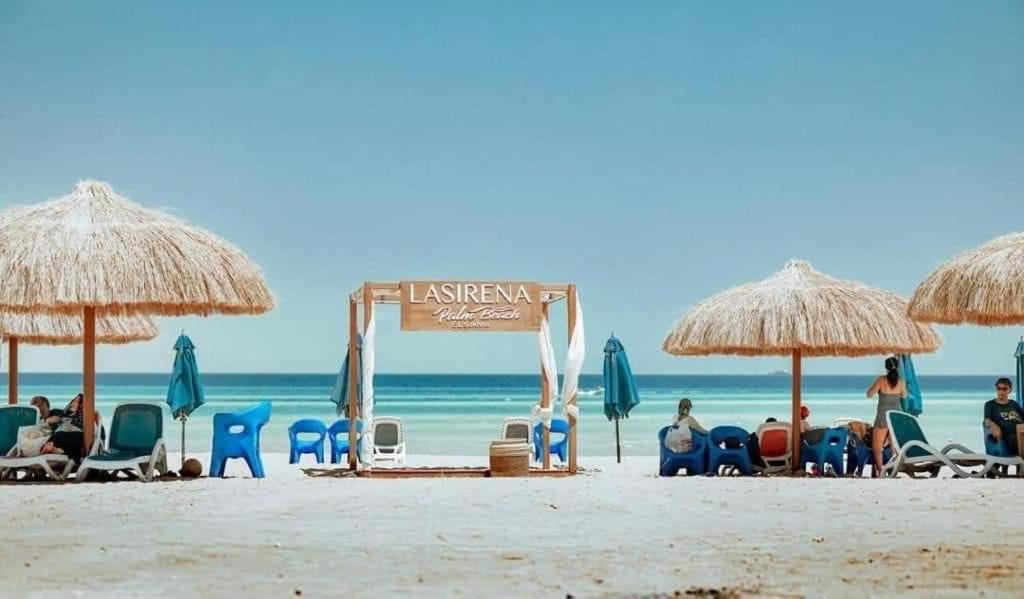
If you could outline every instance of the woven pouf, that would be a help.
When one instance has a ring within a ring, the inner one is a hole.
[[[531,449],[530,445],[520,440],[500,440],[491,442],[489,454],[490,475],[494,477],[508,477],[529,476],[529,461]]]

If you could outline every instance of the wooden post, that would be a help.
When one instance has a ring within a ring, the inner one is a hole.
[[[18,402],[18,337],[8,337],[8,348],[9,352],[8,365],[8,375],[9,405],[16,405]]]
[[[357,466],[357,457],[356,448],[357,444],[356,431],[356,422],[358,416],[356,402],[358,397],[357,392],[358,379],[357,370],[358,366],[357,341],[358,329],[356,300],[350,297],[349,304],[349,332],[348,355],[348,404],[347,415],[349,422],[348,437],[349,441],[348,460],[350,470],[355,470]]]
[[[550,428],[542,426],[542,466],[545,471],[551,469],[550,444]],[[550,385],[547,376],[544,375],[544,365],[542,364],[541,372],[542,374],[542,390],[541,407],[546,410],[551,407],[550,394]],[[543,318],[546,320],[549,314],[549,303],[542,303],[542,310]]]
[[[94,307],[84,307],[83,312],[83,387],[84,403],[83,407],[84,441],[84,450],[87,456],[92,446],[95,429],[95,382],[96,378],[95,357],[96,342],[95,333],[96,312]]]
[[[577,419],[572,414],[568,415],[569,429],[569,461],[568,468],[570,473],[575,474],[577,470],[578,447],[577,446]],[[577,290],[575,284],[569,284],[566,298],[569,342],[571,346],[573,331],[575,327],[577,318],[576,308],[577,298]],[[575,392],[571,398],[564,398],[567,404],[575,404],[578,396]]]
[[[791,424],[792,428],[791,462],[793,471],[796,472],[802,469],[802,464],[800,458],[801,436],[801,409],[802,405],[801,394],[802,375],[801,370],[801,350],[795,348],[792,355],[792,420]]]
[[[372,284],[369,282],[364,282],[363,287],[363,341],[362,352],[366,352],[366,335],[373,313],[374,305]],[[359,409],[359,417],[364,419],[364,430],[368,429],[372,423],[366,420],[366,416],[362,410],[362,405],[360,402]],[[363,361],[361,358],[359,366],[359,373],[361,378],[363,370]],[[362,393],[365,393],[368,382],[363,378]],[[372,456],[373,447],[369,447],[366,451],[370,451]]]

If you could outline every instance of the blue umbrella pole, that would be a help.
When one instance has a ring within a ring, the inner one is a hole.
[[[185,455],[185,425],[187,417],[182,412],[181,419],[181,468],[184,469]]]
[[[621,447],[620,438],[619,419],[617,416],[615,419],[616,449],[617,463],[621,463]]]

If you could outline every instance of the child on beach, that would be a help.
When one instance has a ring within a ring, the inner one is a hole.
[[[1000,453],[1005,453],[1005,457],[1017,456],[1019,450],[1016,430],[1017,424],[1024,424],[1024,412],[1018,404],[1010,399],[1009,395],[1012,390],[1012,383],[1009,378],[1003,377],[996,380],[996,398],[985,403],[984,410],[984,425],[989,436],[999,443]]]
[[[692,430],[702,434],[708,433],[690,413],[692,406],[691,399],[683,398],[678,405],[677,414],[673,416],[672,427],[665,436],[665,446],[675,453],[686,453],[692,446]]]

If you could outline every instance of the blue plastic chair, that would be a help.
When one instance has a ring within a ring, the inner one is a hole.
[[[1002,457],[1015,457],[1017,454],[1011,451],[1005,439],[997,439],[989,434],[987,427],[983,425],[982,427],[984,438],[985,451],[987,455]]]
[[[551,423],[550,433],[555,434],[560,434],[564,436],[559,440],[550,439],[549,449],[549,453],[553,455],[557,455],[562,463],[567,462],[567,453],[569,425],[567,420],[561,419],[554,419]],[[537,423],[534,428],[534,457],[537,462],[542,461],[543,443],[543,423]]]
[[[700,475],[706,473],[707,461],[707,439],[705,435],[695,431],[691,431],[691,439],[692,443],[690,451],[681,453],[672,451],[665,446],[665,439],[668,432],[672,427],[668,425],[659,431],[658,435],[660,451],[660,457],[659,476],[677,476],[680,469],[685,469],[688,475]]]
[[[325,438],[327,434],[327,428],[321,421],[314,419],[300,419],[292,424],[288,430],[290,445],[290,452],[289,463],[294,464],[298,463],[302,454],[314,454],[317,464],[322,464],[324,459],[323,453]],[[316,434],[316,439],[303,439],[298,436],[303,434]]]
[[[844,476],[845,471],[844,462],[844,452],[847,445],[848,427],[832,427],[825,430],[820,440],[812,444],[802,440],[801,449],[801,464],[814,463],[819,475],[823,475],[825,463],[831,465],[836,475],[840,477]]]
[[[342,456],[347,454],[349,450],[349,441],[348,437],[349,427],[349,419],[340,419],[334,423],[327,429],[327,433],[331,448],[331,464],[339,464],[342,460]],[[362,435],[364,426],[363,421],[356,419],[357,445],[357,452],[362,450]]]
[[[226,460],[232,458],[244,459],[254,478],[264,478],[264,473],[260,449],[260,430],[269,422],[272,402],[266,401],[246,410],[235,413],[218,413],[213,416],[213,445],[211,454],[210,477],[223,477]],[[237,427],[241,427],[241,431],[232,431]]]
[[[750,434],[743,428],[736,426],[720,426],[712,428],[709,434],[708,459],[708,474],[717,475],[721,466],[735,466],[745,475],[753,475],[753,469],[747,445]]]
[[[863,476],[864,468],[874,464],[874,456],[872,448],[859,440],[855,440],[853,436],[848,437],[846,468],[846,473],[850,475]],[[887,444],[883,449],[883,463],[891,459],[892,452],[890,447]]]

